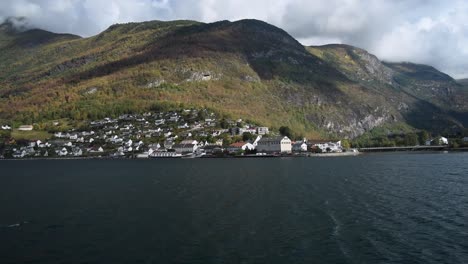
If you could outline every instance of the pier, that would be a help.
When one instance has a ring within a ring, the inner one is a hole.
[[[448,150],[450,146],[409,146],[405,147],[381,147],[361,148],[357,149],[361,152],[372,152],[401,151],[433,151]]]

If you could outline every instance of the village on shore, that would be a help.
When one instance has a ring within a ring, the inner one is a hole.
[[[39,140],[31,140],[27,142],[13,142],[5,147],[2,154],[2,158],[77,158],[81,157],[110,158],[179,158],[186,157],[190,158],[213,157],[260,157],[283,156],[308,156],[324,153],[339,155],[357,154],[356,150],[346,149],[342,146],[341,141],[333,142],[302,139],[295,142],[287,135],[289,131],[275,132],[266,127],[255,125],[248,121],[224,119],[219,120],[216,114],[205,109],[186,109],[181,111],[150,112],[142,114],[128,114],[122,115],[117,118],[107,118],[89,122],[86,129],[71,129],[65,132],[55,132],[51,138],[43,141]],[[18,128],[19,131],[32,131],[36,127],[29,125],[23,125]],[[1,129],[8,130],[12,127],[4,125]],[[58,126],[58,122],[53,123]]]

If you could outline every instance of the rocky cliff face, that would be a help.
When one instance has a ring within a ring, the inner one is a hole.
[[[431,66],[408,63],[394,63],[382,62],[375,56],[361,49],[346,45],[327,45],[318,47],[306,47],[310,52],[328,62],[349,78],[368,88],[372,89],[385,96],[387,109],[394,109],[397,113],[390,114],[391,118],[385,118],[385,122],[399,120],[421,129],[441,129],[445,127],[460,127],[468,125],[465,121],[460,122],[460,116],[465,116],[468,109],[465,102],[468,98],[459,85],[449,76],[436,70]]]

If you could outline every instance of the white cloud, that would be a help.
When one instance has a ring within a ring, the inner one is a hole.
[[[448,8],[438,14],[431,17],[422,17],[412,23],[407,22],[396,27],[389,31],[382,34],[379,40],[375,42],[372,51],[379,55],[383,59],[393,61],[409,61],[432,65],[456,77],[468,77],[468,71],[468,4],[458,4],[452,8]]]
[[[468,77],[468,2],[461,0],[448,1],[426,0],[281,0],[276,1],[264,0],[1,0],[0,5],[0,19],[12,16],[26,16],[31,25],[56,32],[65,32],[88,36],[99,33],[114,23],[133,22],[152,20],[192,19],[207,22],[222,20],[236,20],[246,18],[254,18],[266,21],[284,29],[305,44],[347,43],[366,49],[383,59],[393,61],[410,61],[430,64],[457,77]]]

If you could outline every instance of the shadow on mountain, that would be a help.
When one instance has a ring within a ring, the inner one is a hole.
[[[269,80],[276,78],[301,84],[314,86],[325,85],[328,89],[335,86],[329,80],[346,82],[350,82],[343,74],[320,59],[311,54],[296,40],[284,31],[278,28],[261,21],[253,20],[242,20],[235,22],[224,21],[208,24],[200,24],[183,27],[174,31],[163,38],[151,43],[141,50],[134,56],[105,64],[67,78],[63,81],[70,83],[75,83],[94,78],[109,75],[123,69],[150,62],[167,59],[182,62],[186,59],[197,58],[216,58],[223,54],[230,54],[246,61],[259,76],[262,80]]]
[[[468,120],[468,115],[465,113],[446,112],[441,109],[433,104],[423,100],[419,100],[412,107],[413,110],[403,115],[405,119],[406,119],[407,123],[416,128],[431,131],[438,133],[454,133],[460,131],[467,124]]]

